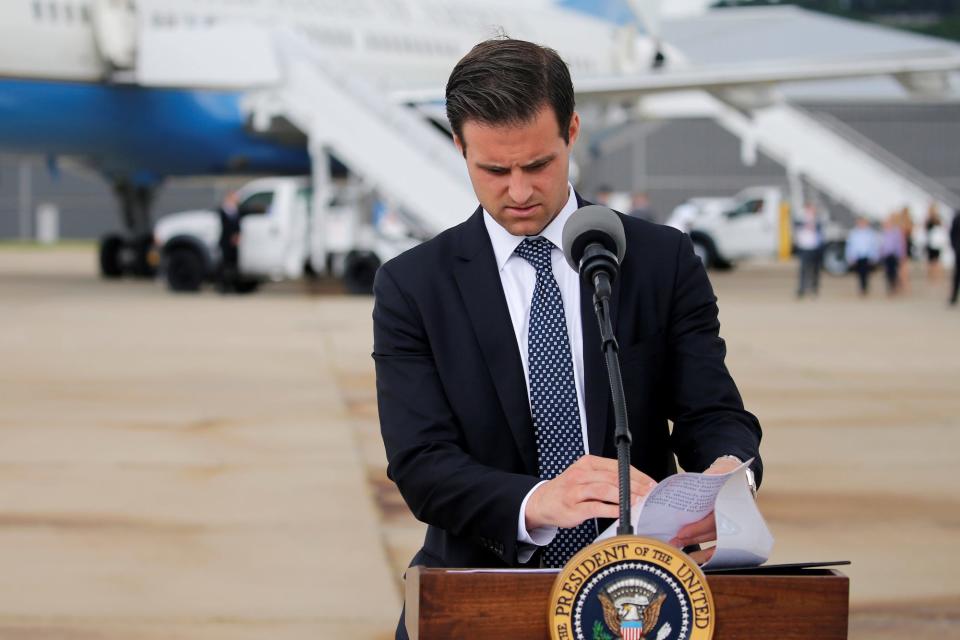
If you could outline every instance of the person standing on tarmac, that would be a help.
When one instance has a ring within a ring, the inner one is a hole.
[[[954,254],[954,269],[951,298],[949,302],[951,306],[956,306],[958,301],[958,292],[960,292],[960,209],[954,212],[952,223],[950,229],[950,240]]]
[[[220,216],[221,230],[219,241],[219,246],[221,253],[221,265],[218,281],[218,290],[222,293],[229,293],[236,292],[239,279],[239,263],[240,219],[237,192],[231,191],[225,197],[218,211]]]
[[[858,278],[860,296],[868,295],[869,277],[874,265],[879,260],[877,234],[871,227],[867,219],[861,216],[857,218],[855,228],[848,234],[846,244],[846,260],[848,264],[857,274]]]
[[[799,259],[799,271],[797,297],[801,298],[807,293],[812,294],[815,298],[818,294],[820,270],[822,259],[823,236],[820,222],[818,218],[816,206],[812,203],[805,203],[803,211],[803,216],[796,226],[795,233],[795,242]]]
[[[887,283],[887,295],[892,296],[903,290],[903,283],[901,266],[903,262],[909,260],[906,238],[903,231],[902,224],[896,216],[892,216],[884,221],[880,241],[879,257],[883,265]]]
[[[933,201],[929,206],[927,218],[925,222],[925,241],[927,265],[927,279],[933,283],[939,282],[943,272],[941,261],[941,255],[948,245],[948,235],[939,214],[937,204]]]

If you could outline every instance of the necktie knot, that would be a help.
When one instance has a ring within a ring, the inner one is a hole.
[[[521,242],[514,251],[514,253],[529,262],[536,270],[538,275],[542,272],[552,273],[552,265],[551,256],[553,245],[548,239],[541,237],[528,237]]]

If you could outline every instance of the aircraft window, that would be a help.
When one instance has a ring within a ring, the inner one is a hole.
[[[34,19],[38,20],[42,19],[42,8],[41,4],[39,0],[35,0],[32,4]]]
[[[174,27],[177,25],[178,19],[176,15],[171,13],[167,14],[160,13],[154,14],[152,20],[155,27]]]
[[[346,48],[350,48],[354,47],[352,34],[348,31],[335,29],[328,29],[317,27],[309,27],[306,32],[320,44]]]
[[[49,2],[48,5],[48,14],[51,21],[56,22],[58,15],[58,8],[56,2]]]
[[[269,213],[273,198],[273,192],[256,193],[250,196],[239,205],[239,216],[254,215],[261,215]]]
[[[80,17],[82,22],[86,23],[90,23],[90,13],[88,5],[80,5]]]
[[[66,4],[64,7],[64,12],[66,21],[72,23],[74,19],[74,15],[73,6],[70,4]]]

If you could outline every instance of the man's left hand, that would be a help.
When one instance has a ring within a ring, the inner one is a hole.
[[[708,542],[715,541],[717,536],[714,512],[710,512],[707,516],[696,522],[687,525],[680,529],[676,537],[670,541],[671,545],[681,549],[688,546]],[[728,456],[719,458],[703,473],[719,475],[730,472],[738,467],[741,463],[733,458]],[[691,553],[690,556],[699,564],[703,564],[710,560],[715,552],[715,548],[710,548]]]

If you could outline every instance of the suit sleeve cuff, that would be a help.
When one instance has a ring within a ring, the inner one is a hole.
[[[525,524],[525,515],[527,503],[530,497],[535,490],[547,481],[542,481],[533,487],[526,495],[521,504],[518,517],[517,534],[517,540],[522,545],[518,551],[518,558],[521,563],[528,561],[536,547],[545,546],[552,542],[557,533],[558,528],[553,526],[542,527],[528,531]]]

